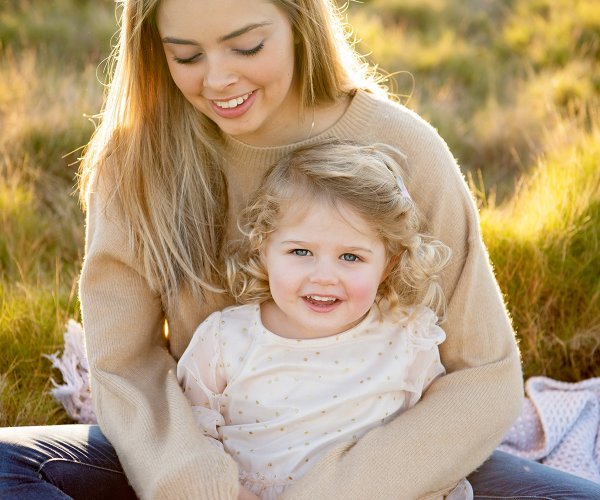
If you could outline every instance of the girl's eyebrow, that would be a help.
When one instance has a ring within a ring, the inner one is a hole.
[[[258,28],[272,24],[272,21],[266,21],[258,23],[252,23],[223,36],[218,39],[218,42],[222,42],[227,41],[240,36],[248,32]],[[200,45],[197,41],[189,39],[182,39],[168,36],[161,39],[162,42],[166,44],[187,45],[193,45],[198,46]]]
[[[364,253],[373,254],[373,252],[370,248],[358,246],[349,246],[341,248],[345,253],[364,252]],[[294,245],[300,247],[310,246],[312,244],[309,242],[294,240],[286,240],[280,242],[280,246],[290,245]]]

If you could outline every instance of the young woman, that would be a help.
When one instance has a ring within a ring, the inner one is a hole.
[[[115,497],[119,491],[144,498],[235,498],[239,491],[237,464],[225,453],[211,445],[194,423],[190,407],[176,379],[176,361],[186,348],[197,325],[212,312],[234,303],[223,291],[223,247],[238,234],[235,219],[271,163],[299,146],[329,138],[388,144],[402,151],[407,187],[434,236],[452,248],[453,260],[441,276],[447,301],[446,340],[439,349],[447,374],[433,382],[422,401],[387,424],[368,433],[353,446],[348,443],[336,447],[285,493],[286,498],[412,498],[445,491],[488,458],[520,411],[522,396],[520,361],[514,335],[480,235],[476,208],[450,151],[431,126],[407,109],[391,101],[368,74],[347,43],[332,0],[122,0],[120,41],[114,57],[114,70],[100,125],[85,153],[81,169],[81,194],[87,210],[86,253],[80,284],[80,296],[92,381],[92,392],[100,427],[67,426],[59,428],[5,429],[0,434],[0,498]],[[494,454],[471,479],[476,494],[515,497],[515,491],[541,495],[558,484],[573,499],[584,486],[529,463],[526,468],[503,454]],[[579,498],[592,498],[589,488]]]

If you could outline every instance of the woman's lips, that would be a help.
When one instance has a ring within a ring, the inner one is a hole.
[[[240,116],[247,112],[252,105],[256,98],[256,92],[253,91],[246,94],[225,100],[211,100],[209,101],[214,112],[221,117],[226,118],[235,118]]]

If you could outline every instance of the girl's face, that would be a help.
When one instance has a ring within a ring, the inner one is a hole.
[[[365,316],[373,304],[380,284],[388,274],[388,261],[384,244],[365,220],[348,207],[342,204],[337,209],[324,202],[315,202],[307,209],[305,203],[297,202],[290,204],[283,215],[276,231],[270,234],[263,252],[263,261],[268,274],[270,289],[273,300],[265,303],[262,309],[263,321],[268,329],[279,335],[294,338],[313,338],[334,335],[345,331],[359,323]]]
[[[249,144],[258,145],[275,145],[298,139],[292,133],[299,130],[299,100],[294,78],[294,37],[289,17],[271,1],[263,0],[162,0],[157,13],[158,28],[172,78],[187,100],[198,110],[215,122],[223,132]]]

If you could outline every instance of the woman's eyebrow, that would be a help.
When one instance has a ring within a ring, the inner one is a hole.
[[[165,44],[187,45],[193,45],[198,46],[201,45],[197,42],[193,40],[181,39],[173,37],[165,37],[160,40]]]
[[[258,28],[272,24],[272,21],[266,21],[259,23],[255,23],[249,24],[241,28],[234,31],[223,36],[218,39],[219,42],[223,42],[240,36],[248,32]],[[162,38],[161,41],[166,44],[187,45],[193,45],[198,46],[200,45],[197,41],[189,39],[183,39],[172,37],[167,36]]]
[[[268,25],[272,24],[272,21],[268,20],[263,22],[257,23],[252,23],[219,38],[219,42],[226,41],[235,38],[255,29]]]

